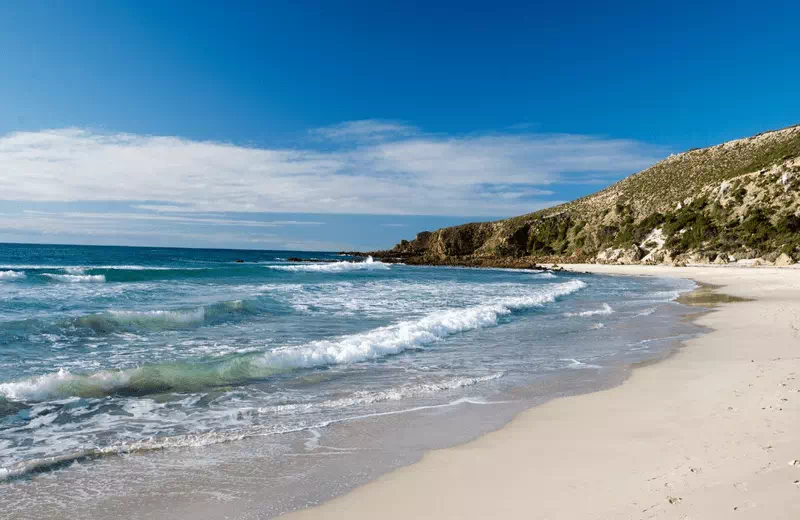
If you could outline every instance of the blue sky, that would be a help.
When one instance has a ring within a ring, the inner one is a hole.
[[[300,249],[384,248],[423,229],[526,212],[592,192],[673,153],[800,122],[800,71],[796,37],[800,8],[797,2],[616,2],[609,6],[594,2],[327,2],[283,1],[227,4],[199,2],[79,2],[0,3],[0,241],[14,241]]]

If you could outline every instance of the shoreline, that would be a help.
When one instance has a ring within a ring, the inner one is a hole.
[[[795,370],[800,372],[798,330],[800,323],[800,270],[780,268],[621,266],[617,265],[565,265],[566,270],[608,274],[678,277],[713,286],[709,312],[702,313],[693,320],[710,331],[678,345],[668,357],[632,367],[630,376],[621,384],[609,389],[553,400],[523,412],[504,427],[465,444],[426,453],[420,462],[398,469],[323,505],[290,513],[281,518],[372,518],[375,510],[389,518],[728,518],[733,514],[745,517],[800,518],[800,467],[788,463],[800,458],[800,442],[791,436],[800,426],[800,377],[794,385]]]

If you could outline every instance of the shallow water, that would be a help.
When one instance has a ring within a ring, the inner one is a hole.
[[[0,245],[0,479],[0,495],[10,516],[36,518],[68,505],[98,519],[109,503],[129,508],[128,517],[158,517],[158,504],[182,502],[188,514],[201,517],[232,501],[261,502],[253,514],[270,516],[333,496],[390,468],[416,460],[425,449],[454,444],[499,427],[519,411],[559,395],[580,392],[618,382],[628,364],[661,356],[695,329],[677,319],[687,310],[671,300],[694,285],[685,281],[512,270],[417,267],[366,262],[292,264],[284,261],[289,256],[342,260],[333,254],[132,248]],[[144,496],[153,505],[150,512],[139,503]],[[206,498],[180,501],[198,493]]]

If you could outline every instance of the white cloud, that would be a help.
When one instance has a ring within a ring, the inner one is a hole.
[[[332,140],[324,150],[310,145],[299,149],[267,149],[171,137],[96,132],[77,128],[13,133],[0,137],[0,200],[31,201],[116,201],[141,203],[139,208],[160,213],[217,212],[259,212],[501,216],[525,213],[554,203],[540,198],[549,192],[542,188],[556,182],[579,182],[585,178],[608,178],[640,170],[666,154],[664,150],[634,141],[565,134],[501,134],[448,137],[422,134],[410,125],[370,120],[345,123],[315,131],[316,135]]]

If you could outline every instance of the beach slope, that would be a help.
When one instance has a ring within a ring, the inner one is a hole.
[[[800,519],[800,277],[799,269],[630,266],[570,266],[576,270],[617,274],[683,277],[720,287],[719,292],[749,300],[722,304],[697,319],[711,331],[691,341],[665,361],[637,368],[622,385],[608,390],[555,400],[521,414],[506,427],[462,446],[430,452],[418,463],[393,472],[324,505],[288,515],[291,519],[362,518],[402,519],[417,518],[458,519],[512,518],[581,519],[643,518],[714,519],[749,518]]]

